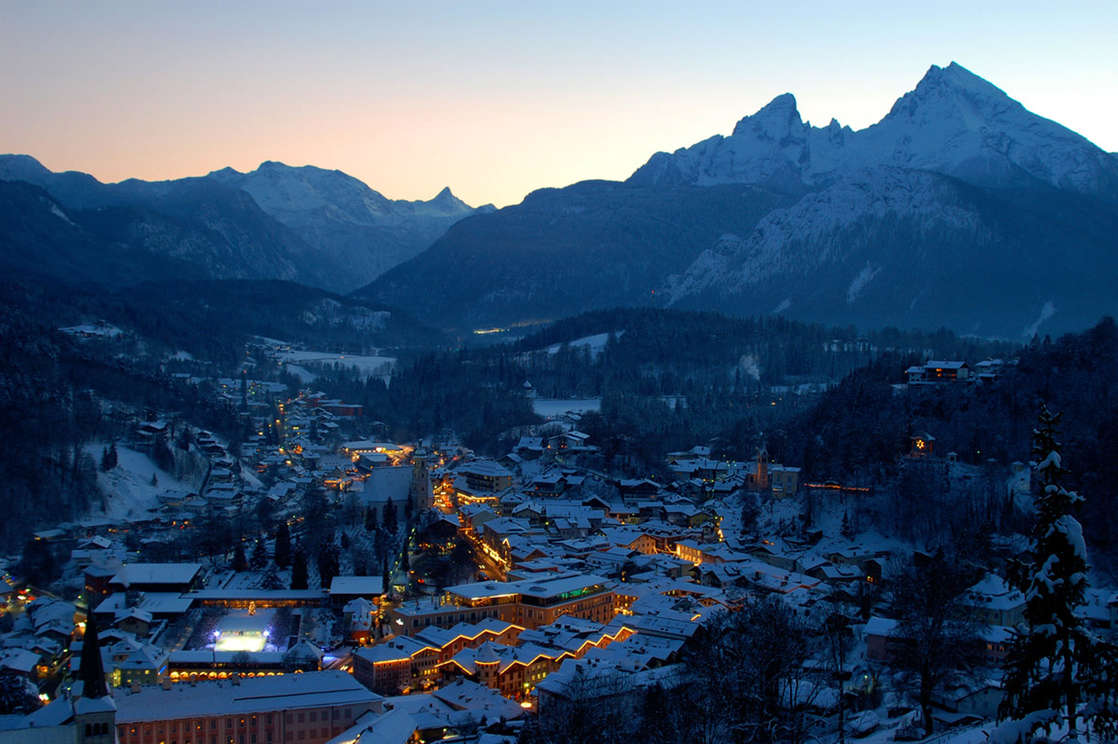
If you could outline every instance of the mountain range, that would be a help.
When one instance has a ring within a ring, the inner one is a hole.
[[[863,325],[932,328],[945,325],[964,333],[1009,337],[1084,327],[1118,308],[1111,281],[1118,273],[1118,158],[1062,126],[1030,112],[992,84],[954,63],[935,67],[876,124],[857,132],[834,121],[820,129],[802,121],[793,95],[785,94],[738,122],[729,136],[718,135],[673,153],[656,153],[625,182],[590,182],[533,193],[521,204],[456,224],[427,251],[388,272],[357,294],[409,309],[423,319],[446,326],[506,326],[618,305],[666,305],[719,310],[736,314],[780,313],[796,318]],[[420,286],[439,290],[419,295]]]
[[[119,287],[175,279],[282,279],[352,295],[361,303],[398,308],[427,325],[454,330],[525,325],[618,306],[717,310],[735,315],[779,314],[799,320],[923,329],[946,326],[960,333],[1013,339],[1082,328],[1118,310],[1118,158],[1061,125],[1030,112],[997,87],[953,62],[930,70],[878,123],[857,131],[833,121],[821,128],[803,121],[792,94],[782,94],[732,129],[671,153],[656,153],[625,181],[588,181],[535,191],[515,206],[471,208],[445,189],[430,201],[392,201],[344,172],[266,162],[247,174],[226,167],[202,177],[156,182],[134,180],[107,185],[82,172],[54,173],[26,155],[0,156],[0,267],[11,272]]]
[[[227,168],[202,177],[155,182],[132,179],[113,184],[102,183],[89,174],[74,172],[53,173],[28,155],[0,155],[0,224],[6,239],[0,247],[0,264],[13,269],[111,284],[179,276],[187,278],[286,279],[344,292],[365,284],[390,267],[419,253],[456,221],[476,211],[445,189],[430,201],[391,201],[360,181],[340,171],[267,162],[248,174]]]

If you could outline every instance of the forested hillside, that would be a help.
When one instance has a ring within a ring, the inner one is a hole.
[[[50,519],[52,523],[80,517],[100,496],[96,484],[96,462],[81,450],[84,443],[124,435],[112,412],[118,408],[143,415],[145,411],[171,410],[190,411],[192,422],[228,436],[239,434],[236,412],[198,394],[198,389],[174,382],[149,361],[143,359],[119,360],[109,353],[61,334],[8,295],[0,295],[0,424],[10,441],[0,454],[0,482],[4,482],[7,507],[0,525],[0,551],[17,549],[30,531]]]
[[[888,330],[861,336],[856,329],[803,324],[779,318],[737,319],[717,314],[647,309],[629,309],[589,313],[560,321],[513,344],[434,354],[397,369],[390,385],[343,374],[319,382],[330,394],[361,402],[400,439],[449,427],[487,451],[495,447],[497,433],[537,421],[525,396],[525,381],[541,399],[601,398],[601,414],[586,414],[581,425],[603,447],[608,464],[614,455],[621,455],[652,468],[661,466],[664,452],[705,442],[747,421],[749,434],[722,447],[727,452],[752,457],[758,431],[766,431],[813,404],[817,395],[832,381],[883,354],[945,355],[977,360],[1013,346],[960,338],[950,333],[917,334]]]
[[[292,343],[349,352],[388,347],[426,348],[445,344],[444,336],[394,309],[352,299],[291,282],[264,280],[203,280],[197,281],[151,282],[120,290],[55,282],[11,281],[0,283],[0,297],[51,327],[104,320],[145,341],[149,353],[186,351],[197,358],[225,366],[238,364],[246,341],[252,336],[264,336]]]
[[[1061,438],[1064,463],[1069,469],[1070,484],[1086,495],[1084,523],[1091,541],[1108,553],[1118,535],[1118,516],[1113,508],[1118,494],[1118,406],[1118,327],[1107,317],[1090,330],[1053,340],[1041,339],[1018,351],[1019,363],[1007,366],[998,380],[990,385],[958,384],[910,387],[899,395],[892,385],[902,381],[905,366],[919,359],[910,355],[888,355],[849,375],[813,407],[768,436],[770,452],[788,462],[803,464],[809,477],[887,481],[895,477],[903,488],[906,480],[898,468],[915,432],[926,432],[935,438],[935,452],[943,456],[955,451],[960,461],[980,466],[996,464],[1000,474],[1009,463],[1029,460],[1034,424],[1042,401],[1053,411],[1063,412]]]

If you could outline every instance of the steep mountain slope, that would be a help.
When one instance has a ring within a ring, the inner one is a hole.
[[[880,122],[859,132],[832,122],[822,129],[803,122],[790,93],[779,96],[758,112],[739,121],[730,136],[716,136],[671,154],[658,152],[623,185],[595,182],[593,195],[624,194],[629,209],[615,212],[584,200],[590,187],[580,183],[540,200],[460,223],[428,251],[360,292],[399,304],[443,325],[508,324],[530,319],[616,305],[666,304],[744,314],[778,312],[803,320],[931,328],[946,324],[958,331],[1010,337],[1078,329],[1118,309],[1118,297],[1106,283],[1118,270],[1118,160],[1068,129],[1031,113],[994,86],[954,63],[945,68],[932,67],[912,92],[902,96]],[[454,277],[446,298],[420,292],[441,277]],[[751,196],[733,201],[724,197],[733,188],[752,188]],[[628,228],[643,226],[656,233],[653,239],[635,238]],[[583,266],[565,260],[553,267],[556,255],[589,262]]]
[[[28,275],[40,280],[62,277],[77,283],[90,282],[111,285],[126,284],[150,278],[168,279],[176,277],[197,278],[205,275],[197,266],[164,254],[150,252],[127,242],[114,240],[103,231],[101,221],[125,226],[135,213],[119,220],[107,220],[105,215],[63,207],[43,189],[25,182],[0,181],[0,270],[5,275]]]
[[[1042,332],[1086,327],[1105,313],[1118,312],[1118,301],[1113,292],[1118,211],[1106,204],[1054,189],[986,190],[933,172],[881,167],[866,170],[806,196],[790,208],[773,210],[745,239],[724,242],[704,252],[682,275],[670,277],[665,295],[681,307],[720,307],[737,313],[780,312],[795,318],[814,318],[869,327],[884,325],[923,328],[945,325],[960,332],[1016,338]]]
[[[522,204],[460,221],[428,250],[354,294],[406,308],[422,320],[459,330],[553,319],[586,309],[655,304],[666,274],[683,271],[704,249],[725,234],[747,235],[759,218],[775,207],[791,204],[790,196],[758,188],[733,184],[710,188],[687,186],[648,190],[615,182],[587,181],[562,189],[545,189],[530,194]]]
[[[446,188],[430,201],[389,200],[360,181],[340,171],[330,171],[310,166],[292,167],[277,162],[265,162],[255,171],[244,174],[229,168],[211,173],[207,178],[245,191],[271,216],[294,231],[314,249],[315,260],[328,267],[327,285],[342,291],[349,291],[372,280],[390,268],[414,256],[427,247],[453,224],[477,211],[458,199]]]

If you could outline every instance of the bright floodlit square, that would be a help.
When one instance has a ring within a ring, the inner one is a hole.
[[[259,610],[254,614],[244,611],[231,612],[220,620],[214,632],[213,647],[216,651],[235,651],[257,652],[265,650],[274,650],[274,646],[271,642],[271,629],[273,617],[273,610]]]

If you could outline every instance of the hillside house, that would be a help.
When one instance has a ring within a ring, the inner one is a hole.
[[[962,361],[930,360],[921,365],[910,366],[906,371],[907,380],[909,384],[929,384],[959,382],[964,382],[970,380],[970,370],[966,362]]]

